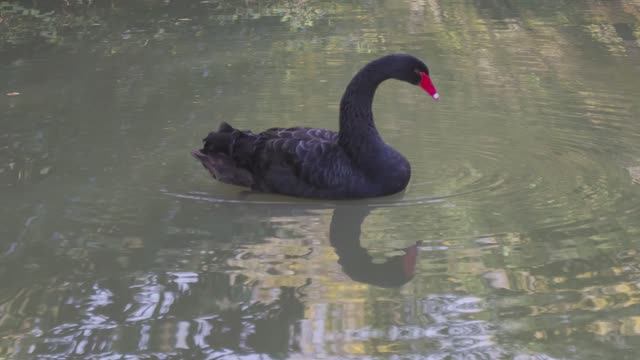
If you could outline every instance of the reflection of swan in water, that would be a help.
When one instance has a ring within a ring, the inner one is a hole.
[[[238,213],[246,215],[247,211],[245,205],[258,212],[268,209],[268,217],[276,217],[282,215],[289,217],[293,216],[308,215],[311,211],[333,209],[333,213],[330,228],[330,242],[339,258],[338,262],[347,276],[356,281],[383,287],[399,287],[411,280],[414,275],[419,243],[402,249],[405,254],[390,257],[383,263],[375,262],[366,249],[360,246],[361,227],[364,220],[372,210],[380,208],[408,206],[422,206],[426,204],[441,202],[444,197],[428,196],[406,200],[403,195],[389,196],[383,200],[358,202],[354,201],[348,203],[283,201],[256,200],[219,198],[213,198],[197,193],[182,194],[166,192],[167,195],[179,198],[227,205],[225,215],[230,217],[229,209],[239,208]]]
[[[339,258],[338,262],[342,267],[345,274],[355,281],[361,282],[383,287],[399,287],[411,280],[414,276],[418,250],[418,243],[403,249],[404,254],[391,257],[382,263],[376,263],[367,250],[360,245],[361,226],[365,218],[370,212],[371,208],[364,206],[341,206],[334,209],[330,229],[330,242]]]

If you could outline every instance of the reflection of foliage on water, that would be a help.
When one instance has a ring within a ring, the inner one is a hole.
[[[239,7],[240,3],[235,1],[221,2],[217,3],[217,10],[223,10],[228,15],[223,15],[215,16],[215,18],[223,22],[230,21],[258,19],[263,17],[274,16],[279,17],[282,22],[287,22],[292,30],[300,30],[314,26],[318,20],[322,19],[326,14],[329,7],[326,2],[322,2],[310,0],[272,0],[270,1],[247,1],[242,4],[246,7]]]
[[[299,331],[297,324],[303,316],[302,293],[294,286],[272,286],[265,292],[263,285],[237,273],[230,272],[225,259],[233,259],[237,254],[233,226],[246,226],[247,219],[239,212],[220,211],[218,215],[229,218],[230,228],[198,226],[189,222],[189,212],[176,212],[171,206],[149,211],[123,205],[127,202],[116,189],[111,200],[95,198],[93,193],[98,187],[94,184],[77,190],[83,199],[102,204],[102,211],[87,211],[86,203],[78,199],[66,199],[63,212],[48,207],[35,213],[22,242],[1,260],[0,269],[4,295],[0,307],[0,346],[2,354],[16,353],[65,357],[92,354],[133,354],[148,356],[158,353],[177,355],[186,352],[208,356],[215,354],[267,354],[275,358],[285,358],[288,353],[299,349],[294,341]],[[269,236],[273,230],[266,224],[256,224],[255,231],[249,231],[256,239],[242,237],[242,243],[247,244]],[[29,273],[30,285],[27,290],[9,277],[18,267]],[[167,227],[160,226],[155,234],[139,235],[138,225],[149,221],[159,224],[168,223]],[[14,258],[29,253],[29,259],[22,263],[15,263]],[[86,273],[94,274],[96,281],[87,282]]]
[[[267,303],[251,300],[252,285],[243,284],[241,278],[233,279],[214,273],[201,277],[194,273],[138,274],[135,278],[103,280],[92,284],[70,283],[68,277],[62,282],[55,281],[19,294],[3,304],[3,310],[12,312],[16,309],[28,310],[34,317],[4,317],[0,322],[3,329],[15,322],[30,327],[16,343],[4,345],[24,354],[66,357],[90,354],[122,354],[151,355],[155,353],[178,354],[188,350],[190,354],[210,355],[215,354],[267,354],[281,359],[298,348],[291,342],[300,330],[295,326],[302,316],[303,307],[293,288],[280,287],[274,300]],[[125,337],[119,327],[125,328]],[[45,342],[37,341],[44,337]]]
[[[311,27],[333,9],[331,3],[308,0],[229,1],[206,1],[184,4],[178,4],[164,1],[126,2],[98,1],[87,2],[52,1],[45,3],[0,1],[0,44],[9,45],[36,43],[40,40],[50,44],[72,45],[79,40],[92,40],[105,41],[99,36],[106,37],[110,41],[124,42],[141,38],[144,43],[153,40],[161,40],[173,33],[189,33],[198,37],[211,24],[221,24],[255,20],[267,17],[277,17],[283,22],[288,23],[291,30],[299,30]],[[196,25],[192,25],[192,20],[198,20]],[[122,34],[115,38],[114,33]]]
[[[54,12],[43,12],[37,9],[25,7],[18,3],[2,1],[0,4],[0,43],[5,44],[15,44],[29,40],[29,37],[41,37],[54,42],[57,34],[56,27],[51,18]]]

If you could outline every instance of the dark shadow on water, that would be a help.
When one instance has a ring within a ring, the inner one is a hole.
[[[259,200],[266,195],[244,193],[241,197],[236,199],[218,198],[213,198],[196,194],[183,195],[173,194],[168,195],[233,207],[245,207],[260,214],[266,208],[271,216],[280,216],[284,214],[305,216],[316,210],[324,210],[333,209],[329,233],[330,244],[335,250],[340,265],[345,274],[355,281],[386,288],[403,286],[415,276],[415,269],[418,258],[420,239],[410,246],[397,250],[403,254],[386,257],[382,262],[372,256],[366,248],[361,246],[362,225],[370,213],[380,208],[425,205],[442,202],[447,196],[427,196],[408,200],[403,193],[390,196],[365,200],[328,202],[320,202],[290,198],[288,202],[281,197],[272,198],[267,195],[268,200]]]
[[[381,263],[374,262],[374,258],[360,245],[361,240],[362,224],[372,208],[361,206],[342,206],[336,208],[333,213],[330,229],[330,242],[339,258],[338,262],[345,274],[355,281],[383,287],[400,287],[412,279],[415,273],[419,242],[402,250],[404,254],[390,257]]]

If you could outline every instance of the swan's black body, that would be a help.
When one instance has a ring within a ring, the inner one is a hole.
[[[381,82],[390,78],[401,80],[417,85],[420,81],[419,72],[429,73],[426,65],[412,55],[396,54],[383,57],[370,63],[357,73],[346,89],[340,104],[340,129],[338,133],[329,130],[297,127],[293,128],[272,128],[258,134],[247,131],[237,130],[224,122],[216,132],[211,132],[204,140],[204,147],[192,153],[209,170],[213,177],[223,182],[252,188],[258,191],[313,198],[342,199],[371,197],[392,194],[403,190],[409,182],[411,171],[409,162],[398,152],[383,142],[375,126],[371,108],[375,90]]]

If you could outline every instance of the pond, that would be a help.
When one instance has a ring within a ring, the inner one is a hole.
[[[349,2],[312,0],[197,1],[32,1],[0,2],[0,285],[0,356],[9,358],[312,359],[636,359],[640,344],[640,1],[412,0],[357,0]],[[436,103],[417,88],[395,81],[384,82],[374,100],[375,120],[382,137],[410,160],[413,174],[406,192],[395,196],[355,201],[314,201],[253,193],[214,181],[189,153],[222,121],[253,130],[296,125],[337,129],[339,100],[350,78],[367,62],[393,52],[411,53],[427,62],[442,99]]]

